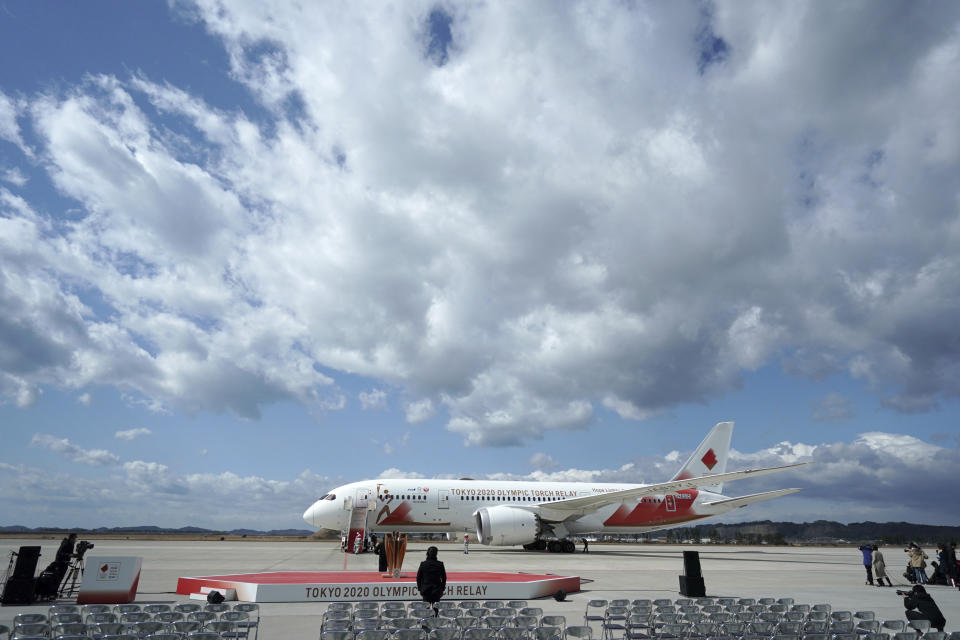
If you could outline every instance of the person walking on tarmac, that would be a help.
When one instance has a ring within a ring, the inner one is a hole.
[[[873,570],[876,581],[876,586],[880,587],[884,586],[883,582],[885,578],[887,582],[887,586],[893,586],[885,571],[885,561],[883,556],[879,549],[880,545],[878,542],[873,545]]]
[[[872,586],[874,584],[872,568],[872,557],[873,547],[868,543],[857,548],[862,552],[863,564],[865,568],[867,579],[866,584]]]
[[[446,574],[444,564],[437,559],[438,551],[437,546],[432,546],[427,549],[426,558],[419,566],[417,574],[417,587],[423,600],[431,604],[434,612],[434,617],[438,616],[439,610],[436,604],[444,595],[446,586]]]
[[[586,537],[585,536],[582,540],[583,544],[583,553],[589,553],[588,541]]]
[[[469,534],[465,532],[464,537],[464,545],[463,550],[464,548],[464,554],[468,554],[469,552]]]

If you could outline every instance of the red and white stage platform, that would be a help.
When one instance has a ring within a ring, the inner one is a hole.
[[[385,578],[378,572],[346,571],[327,571],[323,572],[273,572],[197,577],[181,577],[178,581],[176,593],[186,595],[200,593],[203,587],[235,589],[238,600],[261,603],[272,602],[297,602],[387,600],[420,600],[415,573],[405,573],[399,578]],[[580,577],[563,575],[487,572],[448,572],[445,598],[458,600],[477,599],[532,599],[553,595],[561,590],[567,593],[580,591]]]

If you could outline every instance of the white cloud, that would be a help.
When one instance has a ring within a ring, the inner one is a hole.
[[[123,440],[131,441],[143,436],[151,435],[153,433],[149,428],[135,428],[127,430],[120,430],[115,432],[114,437]]]
[[[357,395],[361,403],[361,408],[365,410],[378,409],[382,409],[386,408],[387,394],[383,390],[375,389],[369,392],[362,392]]]
[[[416,472],[405,471],[395,468],[387,468],[378,475],[378,478],[401,478],[418,479],[427,477],[420,473]]]
[[[559,464],[548,454],[540,452],[532,455],[528,461],[531,467],[538,470],[544,470],[554,468]]]
[[[15,186],[20,187],[25,186],[28,181],[28,179],[24,173],[17,167],[13,167],[3,171],[2,176],[3,180]]]
[[[22,146],[22,139],[17,121],[18,113],[18,109],[15,101],[0,90],[0,138]]]
[[[404,432],[400,437],[395,439],[393,442],[387,441],[380,441],[375,439],[371,440],[374,446],[379,448],[387,455],[395,455],[398,449],[406,446],[410,442],[411,436],[411,432]]]
[[[47,434],[35,434],[30,442],[31,446],[42,447],[63,455],[73,461],[84,464],[96,466],[114,465],[120,462],[120,458],[107,450],[99,449],[84,449],[72,443],[66,438],[60,438]]]
[[[407,403],[405,407],[405,418],[408,423],[413,424],[418,424],[426,421],[432,418],[436,412],[433,402],[429,398]]]
[[[81,209],[69,221],[0,190],[0,308],[0,393],[27,407],[44,386],[110,385],[156,409],[229,412],[255,420],[269,404],[293,399],[319,414],[347,406],[336,378],[355,374],[419,399],[405,406],[407,422],[418,424],[441,412],[469,446],[504,446],[543,438],[546,431],[585,428],[600,405],[634,420],[736,390],[744,372],[783,362],[792,374],[817,378],[848,371],[897,412],[928,411],[960,397],[960,350],[955,319],[960,313],[960,228],[956,216],[956,177],[960,172],[959,7],[947,2],[913,14],[867,4],[839,10],[830,4],[718,7],[708,16],[696,5],[449,4],[453,37],[446,59],[425,49],[424,24],[435,3],[344,7],[335,17],[297,3],[201,2],[194,14],[228,51],[232,74],[260,101],[257,109],[217,108],[190,92],[141,75],[128,80],[103,76],[15,101],[0,92],[0,136],[20,144],[20,126],[34,134],[51,181]],[[697,37],[706,28],[729,47],[725,59],[702,60]],[[816,414],[832,420],[845,413],[836,405]]]
[[[92,403],[92,397],[90,393],[84,393],[77,396],[77,402],[83,406],[90,406]]]

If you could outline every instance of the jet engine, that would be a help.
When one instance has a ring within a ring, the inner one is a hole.
[[[502,546],[529,544],[535,541],[540,533],[541,527],[539,517],[529,511],[519,508],[508,506],[494,506],[479,509],[475,514],[476,528],[479,542],[485,545],[504,545]]]

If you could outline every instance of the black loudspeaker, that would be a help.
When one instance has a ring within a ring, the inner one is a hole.
[[[693,577],[681,575],[679,577],[680,593],[687,597],[706,597],[704,581],[702,577]]]
[[[4,588],[2,596],[2,604],[31,604],[34,600],[34,591],[35,581],[33,576],[27,577],[12,577],[8,579]]]
[[[33,580],[40,555],[41,546],[21,546],[19,549],[16,562],[12,576],[14,578],[29,578]]]
[[[698,578],[702,577],[699,555],[699,551],[683,551],[684,561],[684,575],[689,578]]]

